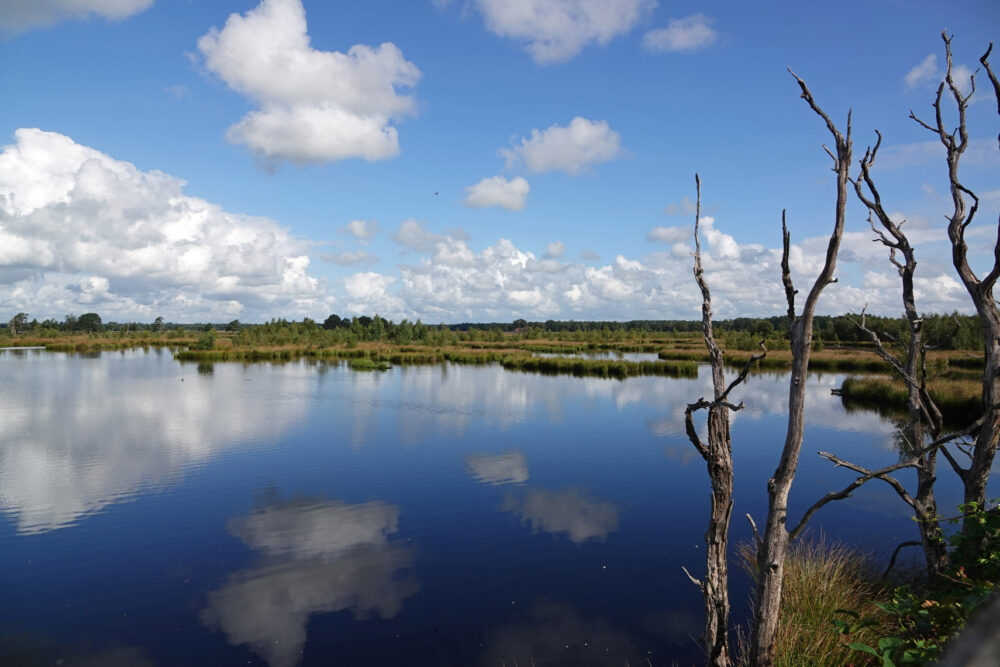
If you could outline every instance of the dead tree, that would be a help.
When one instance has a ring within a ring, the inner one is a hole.
[[[708,529],[705,534],[706,550],[706,572],[703,580],[696,579],[684,568],[685,573],[702,591],[705,608],[705,626],[703,641],[709,665],[724,667],[731,663],[728,639],[728,623],[730,608],[728,593],[728,534],[732,509],[733,469],[731,450],[729,410],[741,410],[744,404],[733,405],[728,399],[732,390],[745,380],[753,363],[766,356],[766,348],[761,354],[753,355],[739,375],[727,386],[725,379],[723,353],[714,339],[712,324],[711,295],[705,278],[701,261],[699,231],[700,213],[700,178],[695,174],[697,196],[695,230],[694,276],[702,293],[702,324],[704,337],[711,361],[714,400],[708,402],[703,396],[696,402],[687,406],[685,413],[686,432],[693,445],[706,462],[712,490],[711,512]],[[699,437],[693,422],[693,413],[704,408],[708,409],[707,428],[707,446]]]
[[[933,125],[921,120],[911,110],[910,117],[921,126],[937,135],[945,149],[953,209],[948,218],[948,235],[951,243],[953,264],[975,307],[982,327],[985,341],[983,387],[984,418],[973,448],[969,468],[963,468],[949,458],[949,462],[964,482],[964,502],[985,505],[986,487],[1000,438],[1000,347],[1000,315],[993,294],[994,285],[1000,276],[1000,229],[995,246],[993,267],[981,280],[969,265],[965,234],[979,207],[979,198],[960,181],[958,164],[969,144],[966,117],[969,102],[975,92],[975,76],[971,77],[969,94],[964,96],[953,78],[951,39],[945,30],[942,35],[946,50],[947,66],[945,79],[938,87],[934,104],[935,118]],[[946,89],[954,101],[958,111],[958,126],[949,132],[942,117],[942,102]],[[991,44],[979,61],[985,69],[997,99],[997,110],[1000,115],[1000,84],[988,61],[992,48]]]
[[[789,542],[789,533],[786,527],[788,498],[796,471],[804,433],[805,385],[811,349],[814,313],[820,295],[827,285],[833,283],[837,256],[844,229],[850,165],[852,157],[851,116],[848,112],[846,136],[842,135],[828,115],[818,106],[804,81],[790,70],[802,90],[801,96],[824,121],[835,141],[835,154],[825,147],[833,162],[833,170],[837,175],[837,192],[834,228],[830,237],[824,264],[807,297],[801,315],[796,315],[794,289],[789,266],[790,236],[782,213],[783,236],[782,275],[788,307],[789,333],[792,361],[789,395],[789,414],[786,436],[779,464],[768,484],[768,515],[764,533],[757,542],[759,576],[751,643],[750,663],[756,666],[771,666],[775,660],[775,639],[781,602],[784,568]]]
[[[922,319],[916,309],[914,291],[914,274],[917,264],[915,253],[902,227],[904,223],[893,221],[883,207],[881,196],[870,173],[882,140],[881,134],[876,131],[878,138],[873,148],[869,148],[860,162],[860,175],[853,183],[856,195],[869,211],[868,221],[879,242],[889,249],[889,259],[901,277],[903,306],[910,332],[905,359],[899,359],[888,351],[875,331],[866,326],[863,310],[858,326],[873,343],[875,352],[887,362],[908,387],[908,419],[902,435],[908,455],[921,448],[928,433],[932,441],[940,436],[943,422],[941,412],[927,392],[925,355],[927,348],[923,342]],[[941,528],[934,491],[938,448],[912,459],[917,475],[917,489],[915,495],[903,498],[912,506],[918,526],[928,574],[932,578],[946,567],[948,556]],[[947,457],[949,450],[941,448]]]

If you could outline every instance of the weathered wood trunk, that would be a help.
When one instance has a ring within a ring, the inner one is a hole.
[[[1000,352],[1000,315],[991,295],[987,298],[974,299],[983,327],[985,341],[983,389],[984,420],[974,445],[971,465],[966,473],[964,489],[964,502],[969,503],[975,502],[981,507],[985,506],[987,485],[1000,438]]]
[[[704,339],[711,360],[713,399],[710,403],[702,396],[697,402],[688,405],[685,414],[686,433],[693,445],[706,462],[712,492],[709,525],[705,535],[706,551],[706,573],[703,581],[687,574],[702,591],[705,609],[705,625],[703,641],[708,663],[714,667],[726,667],[731,663],[728,636],[728,622],[730,607],[728,592],[728,535],[733,503],[732,496],[734,475],[731,451],[729,410],[740,410],[744,404],[734,405],[727,400],[731,391],[746,379],[752,365],[766,355],[766,351],[751,356],[741,373],[727,386],[725,381],[723,353],[717,344],[713,334],[710,290],[704,276],[701,260],[699,232],[700,212],[700,179],[696,173],[697,200],[694,236],[695,241],[694,276],[702,294],[702,323]],[[707,430],[708,445],[702,442],[693,423],[693,412],[708,407]]]
[[[708,439],[709,457],[707,465],[712,487],[711,515],[705,536],[706,550],[706,567],[704,594],[706,620],[704,638],[705,646],[708,653],[708,664],[719,667],[729,666],[730,662],[728,635],[728,622],[730,610],[728,591],[728,537],[733,501],[733,467],[731,453],[728,407],[714,405],[708,412]]]
[[[974,502],[982,506],[986,499],[986,487],[1000,437],[1000,318],[993,292],[997,280],[1000,276],[1000,228],[996,239],[995,260],[989,273],[980,281],[968,263],[968,249],[964,238],[966,228],[972,223],[979,206],[979,198],[961,183],[959,175],[959,162],[969,143],[966,121],[967,107],[973,93],[964,96],[954,81],[950,37],[943,31],[942,36],[945,43],[947,62],[945,81],[939,86],[935,102],[935,127],[912,116],[922,126],[936,133],[946,149],[950,190],[953,203],[953,212],[949,217],[948,234],[952,247],[953,264],[977,311],[985,340],[983,388],[984,419],[973,448],[971,466],[962,474],[964,485],[964,499],[966,503]],[[946,86],[957,106],[959,126],[949,134],[942,119],[941,100]],[[997,110],[1000,115],[1000,84],[989,63],[992,42],[980,60],[987,74],[997,100]],[[966,196],[973,202],[967,206]]]
[[[783,218],[783,242],[782,275],[788,306],[789,328],[792,363],[789,393],[789,412],[786,436],[779,464],[768,484],[768,515],[764,534],[758,545],[758,587],[751,641],[750,664],[760,666],[773,665],[775,660],[775,642],[781,603],[784,568],[789,542],[789,534],[786,526],[789,495],[796,471],[804,433],[805,384],[812,344],[813,319],[818,298],[825,287],[833,282],[837,256],[843,234],[852,149],[850,112],[848,116],[846,136],[842,135],[827,115],[819,108],[803,80],[793,73],[802,91],[802,96],[814,111],[822,117],[835,140],[834,169],[837,175],[837,193],[834,228],[829,241],[824,265],[806,299],[801,316],[796,316],[794,302],[795,294],[788,261],[790,238]]]
[[[876,353],[891,364],[907,385],[908,395],[908,422],[902,430],[904,455],[914,455],[922,450],[926,433],[932,441],[937,439],[943,427],[941,412],[926,391],[925,357],[926,349],[923,339],[923,321],[915,306],[914,275],[917,265],[914,251],[902,229],[902,222],[897,223],[884,209],[881,198],[870,171],[881,143],[881,134],[873,149],[868,149],[860,162],[861,176],[853,182],[856,194],[869,211],[869,222],[879,241],[890,250],[889,260],[897,268],[902,284],[902,301],[910,332],[905,361],[900,362],[885,349],[876,332],[866,327],[863,314],[859,326],[873,341]],[[917,490],[911,501],[916,517],[928,574],[931,579],[944,570],[949,559],[939,522],[939,517],[934,490],[936,479],[937,449],[932,449],[916,458]],[[875,226],[874,216],[884,231]],[[903,257],[901,262],[897,257],[897,253]]]

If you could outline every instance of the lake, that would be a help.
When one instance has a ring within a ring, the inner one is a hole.
[[[703,366],[697,379],[635,378],[623,381],[516,373],[495,366],[413,366],[372,374],[325,362],[181,364],[165,349],[70,355],[36,350],[0,350],[0,661],[5,664],[194,665],[519,665],[664,665],[697,661],[702,621],[701,596],[680,569],[702,573],[709,495],[706,468],[683,433],[684,405],[710,393],[710,376]],[[814,455],[820,449],[873,468],[897,461],[891,422],[869,411],[848,412],[830,390],[844,380],[841,374],[813,374],[808,378],[807,433],[789,515],[793,521],[826,491],[845,486],[854,476]],[[747,407],[735,416],[732,428],[736,485],[731,541],[748,539],[747,513],[764,523],[767,485],[783,444],[788,381],[785,373],[761,373],[734,393]],[[885,484],[872,483],[816,515],[812,530],[872,550],[885,559],[898,542],[917,536],[907,508]],[[748,579],[734,567],[732,579],[733,622],[744,621],[748,610]],[[960,489],[942,463],[939,498],[942,512],[960,503]]]

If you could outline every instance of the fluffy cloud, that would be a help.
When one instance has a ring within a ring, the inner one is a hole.
[[[379,262],[379,257],[364,250],[358,250],[356,251],[346,251],[335,254],[327,253],[320,255],[320,259],[336,264],[345,266],[354,265],[371,265]]]
[[[936,86],[945,78],[945,72],[939,67],[936,54],[930,54],[917,65],[910,69],[903,78],[905,89],[909,91],[918,88]],[[953,79],[960,92],[967,95],[972,89],[971,80],[975,72],[967,66],[962,64],[953,64],[952,71]],[[980,95],[975,95],[970,102],[974,103],[986,99]]]
[[[340,231],[349,234],[359,240],[366,241],[371,240],[375,235],[379,228],[377,221],[373,220],[368,221],[362,220],[353,220]]]
[[[498,206],[514,211],[523,210],[530,190],[529,182],[522,177],[517,177],[509,181],[502,176],[499,175],[485,178],[476,184],[466,188],[467,196],[464,201],[467,206],[474,208],[480,208]]]
[[[511,148],[501,148],[497,154],[506,159],[508,169],[520,160],[529,169],[536,172],[559,170],[574,175],[587,166],[605,163],[614,159],[621,153],[621,138],[619,133],[611,129],[607,121],[594,121],[576,116],[566,127],[554,125],[543,131],[532,129],[531,138],[522,138],[519,144]]]
[[[718,34],[711,26],[713,19],[701,14],[696,14],[685,18],[670,20],[666,28],[655,29],[646,33],[643,37],[642,43],[645,49],[653,53],[670,52],[692,52],[708,47],[716,41]]]
[[[261,105],[228,130],[227,136],[232,142],[244,144],[269,161],[290,160],[299,163],[330,161],[357,156],[371,161],[394,157],[399,151],[397,130],[390,122],[413,111],[413,97],[397,89],[414,87],[422,74],[391,42],[375,47],[355,44],[345,53],[320,51],[311,47],[301,0],[265,0],[244,15],[232,14],[221,31],[214,28],[197,42],[207,68],[233,89]]]
[[[693,228],[681,226],[665,227],[667,226],[657,226],[646,235],[646,241],[668,243],[680,243],[691,240],[693,236]]]
[[[389,292],[390,286],[398,280],[394,277],[374,272],[362,272],[354,274],[343,280],[343,287],[348,299],[347,308],[350,313],[359,314],[379,313],[391,319],[401,319],[408,316],[412,318],[412,312],[402,300]]]
[[[402,222],[399,228],[393,237],[394,241],[411,249],[419,251],[427,251],[433,248],[437,242],[444,239],[444,237],[430,233],[420,222],[411,218]]]
[[[928,83],[936,83],[941,80],[942,75],[937,63],[937,54],[930,54],[917,65],[910,69],[904,77],[904,82],[907,89],[911,89],[916,88]]]
[[[546,259],[556,259],[564,256],[566,248],[564,243],[560,241],[547,243],[545,254],[542,256]]]
[[[44,307],[50,316],[99,308],[106,319],[163,316],[176,319],[265,318],[276,312],[306,314],[327,310],[330,302],[324,283],[309,275],[308,244],[271,220],[229,213],[212,203],[183,194],[184,181],[159,171],[142,172],[133,165],[79,144],[64,135],[33,129],[16,130],[14,143],[0,152],[0,270],[0,301],[15,310],[36,311]]]
[[[417,318],[432,322],[479,321],[508,321],[519,316],[529,319],[580,319],[696,318],[701,302],[691,274],[693,244],[675,240],[691,238],[690,228],[667,228],[650,236],[674,245],[638,258],[618,255],[605,264],[564,259],[551,253],[540,257],[504,238],[480,250],[472,250],[465,239],[432,232],[415,220],[407,220],[394,237],[414,259],[399,265],[398,281],[384,274],[360,274],[352,301],[360,313],[376,310],[385,316]],[[710,215],[701,220],[703,262],[718,317],[781,312],[786,308],[780,286],[780,249],[743,243],[722,229]],[[849,232],[844,237],[838,271],[839,282],[825,291],[820,307],[823,313],[856,310],[868,302],[870,311],[897,313],[899,296],[894,290],[876,289],[864,283],[865,272],[891,272],[884,248],[872,242],[871,232]],[[947,266],[933,266],[925,259],[919,278],[927,280],[924,307],[930,311],[969,310],[968,300],[940,277],[951,275]],[[814,278],[824,257],[828,238],[818,237],[799,240],[791,245],[790,261],[796,285],[801,288]],[[946,239],[939,227],[913,227],[909,233],[920,257],[930,258],[946,253]],[[365,307],[367,297],[375,306]]]
[[[7,0],[0,3],[0,34],[14,34],[31,28],[48,26],[64,20],[89,18],[95,16],[112,20],[122,20],[145,10],[151,6],[154,0],[33,0],[27,1]]]
[[[616,36],[626,33],[656,6],[656,0],[476,0],[476,6],[483,15],[487,29],[500,36],[526,43],[525,48],[537,63],[546,65],[569,60],[590,43],[606,44]]]

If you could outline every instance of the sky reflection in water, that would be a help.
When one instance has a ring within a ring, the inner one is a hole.
[[[704,467],[683,434],[683,407],[710,391],[710,379],[637,378],[624,381],[531,375],[493,367],[445,366],[396,368],[386,373],[361,373],[326,363],[180,365],[166,351],[107,353],[92,358],[50,353],[1,351],[0,398],[5,428],[0,433],[0,586],[5,592],[0,625],[25,653],[44,658],[77,647],[140,657],[144,664],[241,664],[255,660],[277,667],[311,664],[508,664],[581,664],[664,663],[697,655],[689,636],[700,633],[700,599],[679,568],[701,569],[708,490]],[[792,500],[794,518],[819,495],[852,479],[813,455],[820,448],[875,467],[895,461],[891,423],[870,412],[847,412],[829,390],[841,383],[841,375],[815,375],[807,383],[807,439]],[[739,393],[747,408],[735,415],[736,518],[750,512],[762,521],[766,484],[783,439],[787,381],[783,374],[759,374]],[[883,551],[912,536],[908,513],[892,492],[869,484],[851,499],[821,512],[817,526],[829,535]],[[745,615],[746,577],[733,573],[734,620]],[[958,500],[957,486],[942,474],[943,504]],[[745,521],[733,519],[733,540],[746,539]]]

